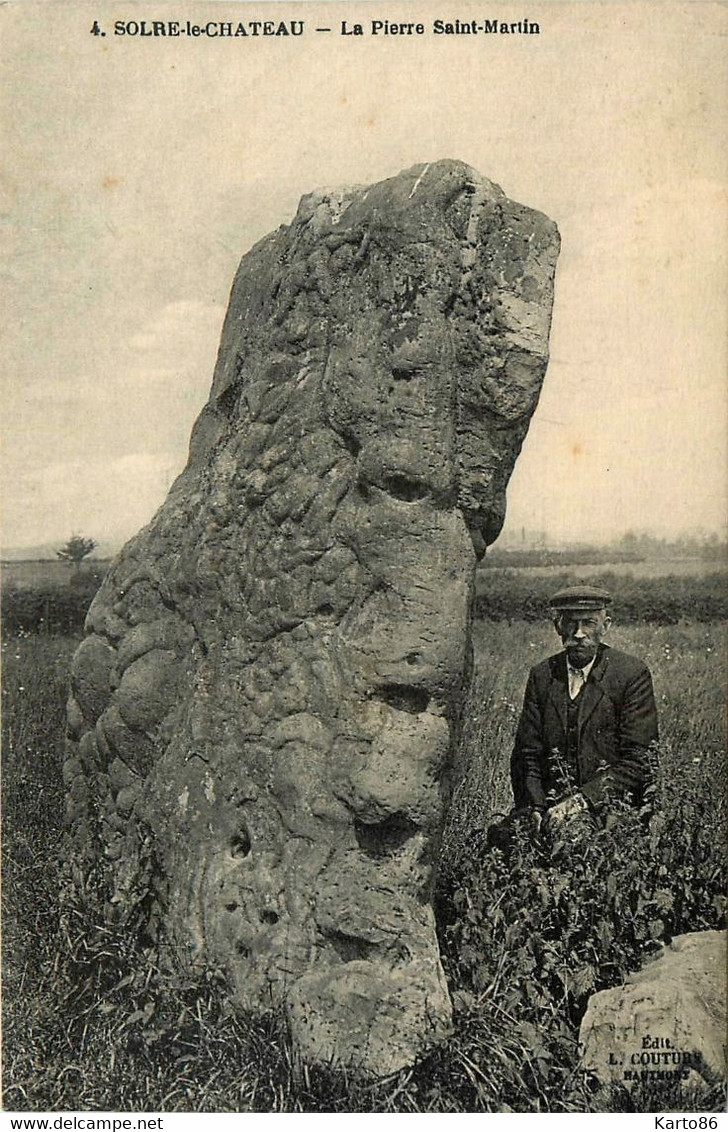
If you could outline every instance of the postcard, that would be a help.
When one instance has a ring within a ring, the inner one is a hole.
[[[725,1078],[725,685],[727,438],[726,3],[707,0],[391,0],[230,2],[226,0],[13,0],[0,6],[5,266],[2,564],[3,694],[3,1102],[6,1113],[87,1114],[126,1114],[115,1128],[163,1128],[183,1114],[448,1113],[696,1113],[712,1129]]]

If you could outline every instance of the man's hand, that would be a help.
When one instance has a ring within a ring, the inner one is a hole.
[[[568,823],[579,815],[585,814],[588,810],[588,804],[582,793],[576,793],[557,804],[548,810],[545,819],[551,829],[557,829]]]

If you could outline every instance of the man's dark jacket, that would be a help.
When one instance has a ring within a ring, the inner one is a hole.
[[[594,664],[579,698],[578,751],[574,760],[567,766],[566,734],[569,697],[566,652],[562,651],[534,667],[529,675],[511,762],[512,780],[516,809],[548,806],[554,798],[546,800],[550,790],[561,796],[574,784],[591,803],[602,801],[608,788],[622,795],[630,795],[638,802],[650,775],[648,747],[657,737],[657,715],[650,671],[641,660],[600,644]]]

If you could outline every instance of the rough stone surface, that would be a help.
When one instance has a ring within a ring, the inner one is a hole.
[[[461,699],[470,664],[470,617],[476,560],[501,529],[506,487],[545,374],[558,233],[547,217],[507,200],[501,189],[458,161],[417,166],[371,188],[318,191],[303,198],[293,222],[262,240],[243,259],[234,282],[209,400],[193,429],[188,464],[154,519],[118,556],[88,614],[86,639],[73,660],[67,771],[71,853],[81,868],[105,869],[109,912],[121,919],[142,908],[182,962],[202,962],[225,973],[235,1003],[252,1011],[283,1001],[302,1058],[345,1061],[375,1075],[398,1069],[449,1031],[450,1005],[436,946],[431,893]]]
[[[717,930],[678,936],[640,971],[633,975],[621,986],[595,994],[589,1001],[580,1032],[583,1067],[591,1071],[605,1084],[616,1082],[629,1086],[644,1082],[680,1081],[692,1085],[708,1071],[708,1084],[712,1073],[725,1078],[726,994],[726,934]]]

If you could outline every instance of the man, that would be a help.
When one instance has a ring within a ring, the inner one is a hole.
[[[643,662],[602,643],[611,623],[606,609],[612,599],[606,591],[584,585],[561,590],[550,599],[555,627],[565,649],[534,667],[529,676],[510,766],[516,810],[532,809],[541,814],[548,809],[550,821],[568,820],[604,800],[609,792],[639,803],[649,778],[648,748],[657,738],[657,715],[650,672]]]

